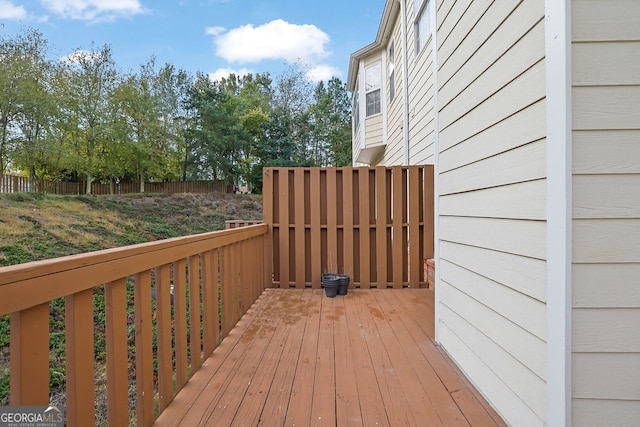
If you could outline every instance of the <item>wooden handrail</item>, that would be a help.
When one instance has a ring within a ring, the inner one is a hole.
[[[128,393],[128,367],[127,278],[134,276],[134,290],[136,401],[136,420],[139,425],[151,425],[156,418],[155,407],[160,413],[186,383],[189,371],[193,374],[269,283],[264,283],[268,275],[264,261],[265,238],[269,226],[261,224],[251,226],[167,240],[0,268],[0,315],[11,314],[10,392],[12,405],[49,405],[49,301],[64,297],[66,315],[67,425],[95,425],[94,385],[93,294],[95,287],[105,285],[107,381],[109,425],[123,425],[129,422]],[[154,316],[156,320],[157,351],[153,347]],[[155,281],[156,311],[152,310],[152,288]],[[154,358],[159,367],[154,374]],[[187,317],[191,327],[187,330]]]

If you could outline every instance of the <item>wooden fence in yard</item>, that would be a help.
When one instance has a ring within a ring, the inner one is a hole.
[[[28,177],[9,175],[0,175],[0,193],[34,192],[50,194],[69,195],[86,194],[86,182],[70,182],[37,180],[32,189]],[[152,183],[147,181],[144,186],[144,193],[214,193],[233,193],[233,186],[227,184],[223,181],[210,181],[201,180],[197,181],[183,181]],[[140,183],[104,184],[94,182],[91,186],[91,195],[129,194],[140,193]]]
[[[427,287],[424,275],[424,260],[433,257],[434,226],[433,207],[434,200],[433,165],[424,166],[359,168],[265,168],[263,172],[263,218],[270,228],[267,256],[274,256],[265,262],[273,267],[273,286],[286,287],[321,287],[321,273],[332,272],[351,275],[352,286],[364,288],[375,287]]]

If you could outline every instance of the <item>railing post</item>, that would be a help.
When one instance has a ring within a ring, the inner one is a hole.
[[[184,387],[188,379],[187,325],[186,320],[187,316],[186,289],[186,263],[185,259],[180,259],[174,263],[173,267],[174,271],[174,310],[175,344],[176,385],[176,390],[179,391]]]
[[[11,314],[10,355],[10,404],[17,406],[27,406],[31,405],[44,406],[49,405],[49,303],[45,303]]]
[[[67,386],[67,408],[66,413],[68,425],[95,425],[94,372],[93,305],[93,288],[67,296],[65,300],[66,354]]]
[[[127,331],[127,311],[126,278],[123,278],[105,285],[106,334],[107,362],[108,425],[114,427],[129,424],[128,391],[128,370]]]
[[[157,356],[158,366],[157,371],[158,379],[159,411],[162,412],[169,404],[173,399],[173,366],[171,336],[172,329],[171,316],[171,308],[170,301],[171,297],[170,290],[171,280],[169,263],[156,268],[156,318]]]
[[[154,405],[152,331],[151,284],[151,275],[149,270],[135,274],[134,302],[135,308],[135,328],[136,362],[137,420],[139,426],[151,426],[154,420]]]

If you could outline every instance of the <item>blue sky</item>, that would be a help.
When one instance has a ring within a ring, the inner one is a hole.
[[[65,56],[77,49],[97,49],[106,44],[111,45],[114,59],[122,71],[135,71],[154,54],[158,65],[169,63],[193,73],[200,71],[215,77],[234,72],[241,74],[248,72],[269,72],[274,75],[281,71],[285,62],[302,62],[313,80],[323,80],[335,75],[346,81],[350,54],[375,40],[385,0],[328,0],[318,1],[272,0],[261,1],[247,0],[0,0],[0,35],[10,37],[26,27],[37,28],[51,44],[53,56]]]

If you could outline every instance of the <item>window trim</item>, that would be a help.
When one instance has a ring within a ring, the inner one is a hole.
[[[417,10],[415,8],[415,0],[414,1],[414,18],[413,22],[414,26],[414,35],[415,53],[417,57],[424,49],[424,47],[428,45],[430,40],[432,36],[431,21],[431,12],[430,8],[432,0],[421,0],[421,4]],[[424,44],[420,47],[419,30],[419,23],[423,17],[427,20],[429,28],[429,32],[428,36],[424,40]]]
[[[382,113],[382,88],[383,84],[382,61],[377,61],[365,67],[364,72],[364,83],[365,113],[365,117],[371,117]],[[373,68],[377,68],[379,73],[378,81],[378,85],[373,89],[367,90],[367,71]],[[375,91],[379,92],[378,98],[379,100],[378,104],[379,108],[376,111],[369,114],[369,110],[368,95],[377,92]]]

